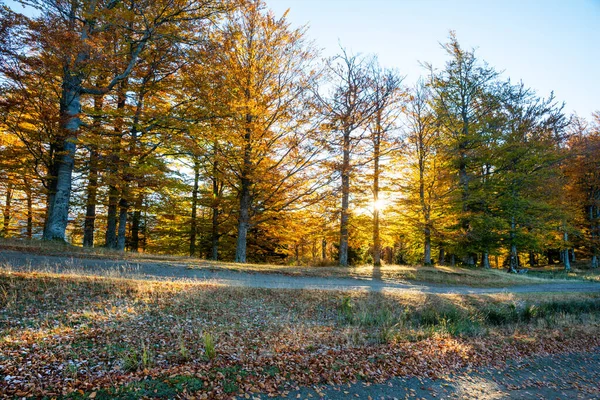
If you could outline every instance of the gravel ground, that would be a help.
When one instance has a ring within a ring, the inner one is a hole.
[[[327,386],[305,389],[291,393],[285,398],[292,399],[350,399],[354,398],[365,399],[405,399],[409,398],[420,399],[600,399],[600,348],[594,353],[555,355],[509,363],[502,368],[482,368],[471,371],[466,371],[438,380],[411,378],[396,378],[385,384],[371,385],[360,383],[337,387]]]
[[[147,279],[192,280],[210,282],[231,286],[280,289],[356,290],[375,291],[410,291],[431,294],[485,294],[509,292],[514,293],[558,292],[600,292],[600,283],[575,281],[571,283],[557,283],[517,286],[506,288],[476,288],[461,286],[450,286],[427,284],[391,282],[373,279],[308,277],[203,269],[192,269],[184,263],[143,261],[128,262],[103,259],[78,258],[41,255],[12,251],[0,250],[0,265],[19,271],[28,271],[75,272],[96,275],[115,275],[133,278]]]

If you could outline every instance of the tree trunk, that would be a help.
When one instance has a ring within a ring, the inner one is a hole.
[[[94,241],[95,226],[98,178],[98,169],[99,157],[97,148],[95,144],[91,144],[89,152],[90,150],[88,169],[89,167],[86,204],[86,215],[84,223],[84,228],[83,247],[94,247]],[[94,101],[94,111],[95,113],[93,117],[94,121],[93,129],[98,136],[100,136],[101,122],[100,114],[103,107],[103,96],[95,96]]]
[[[109,201],[107,209],[107,224],[105,236],[105,247],[111,249],[115,249],[117,246],[117,220],[118,198],[118,190],[116,186],[110,183],[109,188],[108,197]]]
[[[451,254],[451,266],[454,267],[455,267],[456,259],[455,260],[455,255],[453,254]]]
[[[117,250],[124,251],[126,246],[126,232],[127,218],[129,207],[129,201],[124,197],[119,200],[119,218],[118,227],[117,246]]]
[[[569,239],[568,237],[568,233],[565,228],[563,235],[563,239],[565,244],[565,248],[563,251],[563,259],[564,267],[565,271],[570,271],[571,269],[571,265],[569,253],[568,243]]]
[[[327,242],[325,238],[322,239],[321,248],[321,257],[324,262],[327,258],[326,249],[327,251]]]
[[[430,265],[432,264],[431,259],[431,231],[429,227],[427,226],[424,231],[425,236],[424,239],[424,265]]]
[[[32,239],[33,227],[33,197],[31,185],[27,179],[24,179],[26,197],[27,207],[27,216],[26,235],[28,239]]]
[[[218,156],[218,143],[215,142],[214,148],[214,152],[212,186],[212,193],[213,197],[211,206],[212,208],[211,239],[212,244],[211,255],[212,260],[216,261],[218,260],[219,244],[220,237],[219,226],[220,202],[221,196],[221,186],[218,177],[218,168],[219,168],[217,156]]]
[[[340,230],[339,261],[339,265],[344,267],[348,266],[348,241],[349,237],[348,233],[349,215],[348,210],[349,206],[350,178],[350,131],[345,131],[343,139],[343,159],[341,175],[342,181],[342,202],[341,207]]]
[[[482,268],[486,269],[490,269],[489,252],[486,251],[482,253],[481,266]]]
[[[511,218],[510,239],[510,248],[509,261],[508,272],[513,273],[517,273],[518,265],[518,257],[516,243],[516,220],[513,214]]]
[[[529,263],[530,267],[534,267],[537,265],[537,261],[535,252],[530,250],[529,253]]]
[[[600,207],[593,205],[590,208],[590,221],[591,227],[590,227],[592,243],[592,249],[591,268],[598,268],[599,264],[598,249],[598,241],[600,238]]]
[[[250,181],[246,178],[242,178],[242,186],[240,196],[240,212],[238,222],[238,233],[236,251],[235,261],[241,263],[246,263],[246,258],[247,234],[248,234],[250,218],[249,210],[250,206]]]
[[[377,114],[377,124],[376,131],[373,138],[374,145],[373,156],[374,161],[373,182],[373,206],[374,210],[373,231],[373,262],[374,266],[381,266],[381,250],[380,227],[379,193],[380,159],[381,126],[381,110],[379,110]]]
[[[65,65],[63,75],[63,81],[60,102],[60,129],[62,137],[58,138],[54,146],[56,150],[52,161],[51,171],[55,171],[56,175],[51,178],[56,180],[53,184],[54,190],[50,193],[43,236],[43,240],[52,240],[65,241],[65,235],[68,222],[70,200],[77,136],[81,122],[79,116],[81,109],[81,96],[80,92],[82,80],[80,75],[72,71],[69,67]],[[80,62],[85,55],[79,54],[77,58]]]
[[[247,126],[244,138],[244,154],[241,178],[241,185],[239,197],[240,201],[240,206],[238,222],[238,234],[237,239],[235,261],[241,263],[246,263],[247,236],[250,225],[250,217],[251,195],[250,191],[252,183],[250,177],[252,166],[251,153],[252,155],[251,136],[251,130],[252,116],[248,114],[246,117]]]
[[[140,236],[139,238],[140,231],[141,217],[142,197],[141,193],[136,200],[135,209],[132,214],[131,227],[131,243],[130,250],[135,253],[139,252],[140,242]]]
[[[115,117],[114,136],[112,142],[110,159],[110,164],[108,172],[109,178],[109,192],[108,194],[109,200],[107,212],[107,228],[105,238],[105,247],[116,250],[119,246],[118,239],[118,223],[121,218],[117,218],[119,207],[119,191],[117,183],[119,179],[119,169],[121,162],[121,142],[123,134],[123,122],[121,114],[126,106],[125,84],[123,82],[119,87],[117,103],[117,116]]]
[[[445,250],[443,246],[442,245],[439,249],[438,261],[438,265],[442,266],[445,265]]]
[[[198,203],[199,181],[200,173],[198,160],[196,158],[194,161],[194,184],[192,192],[192,196],[190,228],[189,251],[189,256],[192,257],[196,254],[196,247],[197,225],[197,207]]]
[[[3,212],[3,226],[2,237],[9,237],[10,228],[9,228],[11,217],[11,211],[13,195],[14,191],[13,190],[13,183],[8,183],[6,192],[5,197],[5,202]]]
[[[98,182],[98,155],[94,146],[90,150],[88,183],[87,187],[86,210],[86,214],[84,224],[84,228],[83,247],[94,247],[94,236],[96,213],[97,190]]]

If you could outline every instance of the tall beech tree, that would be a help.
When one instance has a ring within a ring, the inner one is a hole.
[[[444,186],[444,182],[442,171],[445,156],[442,152],[440,132],[437,125],[436,116],[431,107],[432,94],[425,82],[421,81],[410,92],[406,108],[407,133],[405,139],[406,147],[407,169],[406,181],[402,186],[403,190],[407,195],[404,202],[409,219],[422,233],[423,253],[422,260],[425,265],[432,264],[432,238],[435,231],[441,231],[441,227],[436,225],[436,220],[440,217],[442,201],[447,190]],[[438,260],[443,263],[443,253]]]
[[[373,220],[373,264],[377,266],[381,265],[380,213],[383,205],[380,195],[380,180],[382,172],[382,159],[397,147],[399,141],[392,137],[392,133],[398,128],[397,121],[401,113],[401,86],[403,78],[395,71],[382,68],[376,61],[371,65],[370,80],[372,93],[373,109],[372,117],[368,122],[368,128],[372,154],[373,172],[372,170]]]
[[[341,156],[341,160],[338,165],[338,170],[341,180],[340,234],[339,239],[339,266],[349,266],[348,254],[350,210],[349,212],[351,186],[350,182],[353,171],[352,157],[366,137],[366,123],[374,116],[375,108],[374,93],[370,84],[370,78],[369,74],[373,64],[373,58],[353,55],[342,49],[341,53],[327,62],[329,77],[332,87],[330,95],[322,101],[323,107],[332,135],[330,145],[335,154]]]
[[[277,18],[270,12],[266,11],[262,1],[249,1],[231,17],[215,37],[217,49],[215,58],[227,75],[228,92],[234,94],[228,106],[232,115],[231,132],[221,150],[225,155],[223,168],[231,171],[236,180],[232,184],[238,194],[239,202],[237,238],[235,261],[246,262],[249,230],[261,223],[270,212],[283,211],[316,192],[322,180],[313,168],[318,160],[320,147],[314,118],[315,112],[312,90],[318,77],[314,69],[315,53],[304,39],[304,29],[291,29],[285,17]]]

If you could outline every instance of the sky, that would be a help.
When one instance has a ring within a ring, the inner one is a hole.
[[[427,62],[438,68],[442,68],[447,58],[439,43],[446,41],[450,30],[454,30],[462,47],[476,49],[476,55],[514,81],[521,80],[541,96],[547,96],[553,90],[557,99],[566,103],[566,113],[576,112],[579,116],[589,118],[592,112],[600,109],[600,0],[266,0],[267,6],[279,16],[289,9],[288,20],[296,27],[308,25],[308,37],[313,40],[324,56],[334,55],[339,49],[340,44],[355,53],[377,54],[382,65],[396,69],[405,76],[407,85],[413,83],[426,72],[420,63]],[[5,0],[6,4],[22,12],[22,7],[11,0]]]
[[[426,72],[419,62],[427,62],[441,69],[448,58],[439,43],[446,42],[450,30],[454,30],[461,45],[466,49],[476,48],[476,55],[500,71],[504,71],[502,76],[517,81],[521,80],[541,96],[547,96],[553,90],[557,100],[566,102],[565,113],[577,112],[579,116],[589,118],[592,112],[600,109],[600,0],[266,0],[267,5],[279,16],[289,9],[288,20],[295,26],[309,25],[308,34],[325,56],[334,55],[342,44],[354,53],[377,54],[381,64],[386,67],[395,68],[406,77],[405,83],[411,84]]]

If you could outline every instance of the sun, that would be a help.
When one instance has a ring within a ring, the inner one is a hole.
[[[389,203],[390,202],[386,199],[380,198],[377,200],[372,202],[372,209],[376,211],[380,211],[386,208]]]

